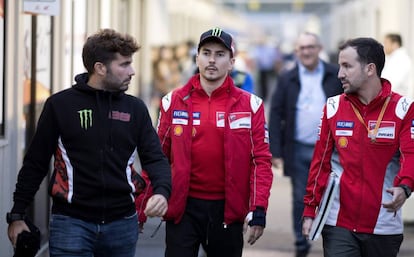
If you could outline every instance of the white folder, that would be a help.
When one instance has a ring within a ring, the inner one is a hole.
[[[318,239],[325,224],[330,211],[330,209],[336,194],[339,187],[339,180],[338,176],[335,172],[331,172],[329,177],[327,186],[321,200],[321,202],[317,210],[317,215],[313,221],[311,229],[309,235],[309,240],[315,241]]]

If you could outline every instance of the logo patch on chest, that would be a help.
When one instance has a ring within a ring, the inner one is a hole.
[[[239,129],[243,128],[250,129],[251,127],[251,113],[249,112],[237,112],[233,113],[230,113],[229,116],[230,129]]]
[[[335,135],[338,136],[352,136],[353,134],[354,122],[350,121],[338,121],[336,122],[336,126]]]
[[[217,112],[216,115],[216,126],[221,128],[225,126],[225,112]]]
[[[178,110],[174,110],[173,113],[172,124],[188,125],[189,116],[187,111]]]
[[[181,125],[177,125],[176,127],[175,125],[173,132],[174,130],[174,135],[177,136],[181,136],[183,132],[183,127]]]
[[[201,113],[199,112],[193,112],[193,125],[200,125],[201,123]]]
[[[381,121],[378,131],[376,135],[376,138],[391,139],[395,139],[395,132],[396,126],[395,122],[391,121]],[[373,131],[376,125],[376,121],[372,121],[374,120],[368,122],[368,126],[371,132],[372,131]]]
[[[81,128],[85,129],[86,130],[91,127],[92,127],[92,113],[93,113],[91,109],[83,109],[78,111],[80,123]]]

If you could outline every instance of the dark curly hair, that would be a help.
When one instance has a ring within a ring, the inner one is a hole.
[[[117,52],[123,56],[130,56],[141,48],[137,43],[133,37],[127,34],[122,34],[112,29],[103,29],[88,37],[83,47],[82,56],[83,64],[90,75],[94,72],[94,66],[96,62],[100,62],[106,65],[116,58],[115,55]]]

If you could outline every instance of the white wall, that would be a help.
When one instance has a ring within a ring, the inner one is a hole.
[[[21,127],[23,126],[21,117],[23,112],[21,103],[23,94],[22,77],[22,58],[23,40],[21,29],[21,1],[17,1],[14,5],[8,3],[6,12],[8,16],[6,27],[6,45],[7,49],[6,53],[5,74],[5,119],[5,138],[0,140],[0,235],[0,244],[1,254],[5,256],[12,256],[12,248],[7,236],[7,224],[5,221],[5,214],[11,209],[12,203],[12,194],[16,181],[17,173],[18,169],[21,164],[22,154],[22,149],[24,136]]]

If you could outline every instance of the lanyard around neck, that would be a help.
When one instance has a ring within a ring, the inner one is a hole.
[[[383,105],[380,113],[376,122],[375,126],[373,130],[370,130],[368,126],[364,121],[358,109],[351,103],[351,106],[353,110],[360,122],[364,125],[367,130],[368,134],[371,139],[371,142],[376,142],[376,136],[381,122],[387,106],[390,100],[390,96],[388,96],[385,101]]]

